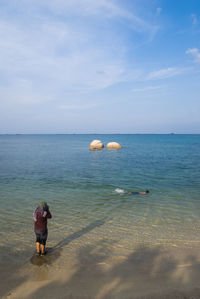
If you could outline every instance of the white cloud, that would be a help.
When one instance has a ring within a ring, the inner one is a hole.
[[[21,78],[17,78],[13,80],[12,81],[12,88],[10,88],[10,84],[7,86],[0,86],[0,95],[2,100],[4,100],[2,104],[5,105],[10,104],[19,106],[20,105],[26,105],[39,104],[47,102],[51,100],[52,100],[52,95],[43,93],[42,94],[40,90],[36,90],[33,85],[32,81],[27,79]]]
[[[143,18],[137,15],[134,11],[130,11],[124,8],[120,2],[118,3],[114,0],[42,0],[29,0],[27,5],[27,0],[21,0],[19,5],[19,1],[15,0],[7,0],[8,3],[13,6],[14,1],[16,6],[22,5],[30,11],[31,11],[30,6],[34,11],[37,6],[37,11],[39,11],[39,8],[45,9],[46,11],[51,12],[53,16],[64,16],[70,19],[70,17],[74,16],[85,17],[91,17],[109,19],[114,19],[118,22],[125,21],[125,24],[133,30],[137,32],[146,34],[152,37],[155,35],[158,30],[158,26],[152,24]]]
[[[81,110],[86,110],[94,108],[100,105],[96,103],[90,103],[92,104],[87,104],[71,105],[61,105],[60,104],[59,109],[64,110],[76,110],[74,111]]]
[[[156,14],[157,16],[161,14],[162,10],[162,8],[158,7],[156,10]]]
[[[164,86],[165,85],[161,85],[159,86],[148,86],[141,88],[135,88],[131,90],[134,92],[141,92],[150,91],[162,89]]]
[[[197,15],[196,14],[192,14],[190,15],[192,19],[192,23],[193,25],[197,25],[198,23]]]
[[[22,98],[25,89],[21,87],[21,81],[26,80],[31,86],[26,91],[36,90],[40,93],[46,95],[62,90],[74,90],[74,92],[101,89],[124,80],[127,76],[126,67],[123,60],[123,45],[118,44],[118,49],[119,53],[115,56],[113,56],[115,44],[115,37],[113,37],[113,46],[108,42],[101,43],[101,47],[97,46],[93,43],[92,32],[88,32],[65,23],[57,22],[49,24],[39,24],[34,28],[23,30],[19,25],[1,21],[0,24],[0,38],[1,42],[0,53],[1,58],[0,65],[0,73],[7,82],[8,98],[10,94],[10,89],[20,92]],[[134,72],[129,72],[130,77],[134,75]],[[6,91],[6,85],[3,91],[5,97]]]
[[[186,54],[188,54],[192,55],[193,59],[194,57],[194,62],[198,64],[200,64],[200,51],[196,48],[191,48],[193,49],[188,49],[186,52]]]
[[[141,76],[140,70],[136,69],[133,64],[128,63],[129,59],[130,46],[137,45],[138,40],[143,42],[154,36],[157,27],[135,14],[117,5],[115,1],[97,0],[47,0],[34,0],[27,1],[7,0],[3,10],[1,11],[0,26],[0,88],[1,108],[0,117],[12,111],[13,115],[18,115],[30,113],[34,116],[38,114],[44,115],[58,113],[62,114],[66,111],[90,111],[97,106],[96,102],[99,98],[99,91],[105,92],[104,89],[120,82],[133,81]],[[128,33],[133,32],[131,43],[123,34],[128,29]],[[118,31],[119,23],[123,31]],[[137,36],[134,43],[135,31]]]
[[[124,10],[117,5],[111,0],[94,0],[96,1],[90,0],[56,0],[58,1],[52,0],[44,0],[43,3],[44,3],[54,11],[63,14],[66,10],[77,15],[96,15],[100,14],[104,16],[105,17],[114,17],[118,16],[123,17],[129,17],[130,13],[128,11]]]
[[[7,4],[11,6],[15,4],[18,8],[23,5],[23,12],[27,13],[11,19],[5,14],[0,23],[0,38],[1,42],[0,53],[1,58],[0,65],[0,70],[9,82],[8,91],[12,85],[16,89],[20,90],[20,86],[19,81],[28,78],[33,90],[37,89],[37,93],[44,94],[46,99],[47,93],[52,99],[52,94],[63,89],[69,91],[74,90],[75,92],[99,89],[103,89],[111,85],[128,80],[132,80],[137,77],[138,71],[133,69],[129,69],[125,56],[127,49],[122,38],[111,29],[105,34],[104,28],[97,27],[103,23],[95,24],[94,29],[89,22],[85,20],[84,16],[97,15],[106,18],[112,18],[118,21],[123,18],[133,30],[153,36],[156,31],[156,27],[148,23],[141,18],[122,8],[113,1],[101,0],[70,0],[66,1],[62,0],[48,0],[41,1],[35,0],[28,3],[24,0],[20,2],[7,0]],[[38,17],[31,15],[30,22],[27,22],[28,14],[37,11]],[[73,15],[76,14],[80,16],[78,23]],[[57,18],[56,13],[69,18]],[[40,10],[44,5],[49,10]],[[50,9],[51,15],[45,15]]]
[[[161,69],[156,71],[151,72],[147,77],[148,80],[155,79],[164,79],[175,76],[181,74],[184,70],[185,69],[178,68],[172,67],[174,68],[170,67],[172,68]]]

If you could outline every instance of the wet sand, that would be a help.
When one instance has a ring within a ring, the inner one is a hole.
[[[25,262],[22,266],[1,274],[1,298],[17,298],[21,299],[30,298],[48,298],[109,299],[134,298],[138,299],[161,298],[200,298],[200,288],[199,284],[200,270],[200,253],[198,248],[184,248],[165,246],[137,246],[128,252],[121,249],[113,244],[112,251],[105,240],[99,240],[97,243],[91,242],[84,244],[75,240],[77,243],[66,246],[50,248],[46,257],[32,257]]]

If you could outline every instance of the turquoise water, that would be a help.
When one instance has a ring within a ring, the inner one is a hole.
[[[48,244],[55,246],[67,237],[77,232],[84,232],[80,242],[84,243],[93,240],[105,239],[115,242],[121,242],[121,246],[128,249],[131,244],[161,244],[179,246],[200,246],[200,135],[0,135],[0,219],[1,249],[9,262],[10,252],[33,251],[34,245],[34,239],[32,214],[39,201],[47,201],[54,218],[49,223],[49,235]],[[89,144],[94,139],[99,139],[105,144],[110,141],[116,141],[122,145],[123,149],[115,150],[89,151]],[[129,191],[151,190],[147,196],[120,194],[115,191],[116,187]]]

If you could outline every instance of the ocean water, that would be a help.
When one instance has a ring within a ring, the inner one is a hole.
[[[14,259],[25,256],[26,258],[33,253],[35,244],[32,213],[40,201],[47,201],[53,216],[48,225],[49,229],[48,245],[55,248],[83,246],[92,242],[106,241],[107,247],[114,245],[120,251],[132,249],[134,245],[140,246],[160,244],[165,246],[190,247],[200,247],[200,135],[175,135],[0,135],[0,205],[1,263],[5,266],[12,264]],[[89,144],[94,139],[99,139],[105,144],[110,141],[118,142],[124,147],[119,150],[113,150],[89,151]],[[128,191],[142,191],[147,189],[151,192],[146,195],[132,195],[124,193],[118,189]]]

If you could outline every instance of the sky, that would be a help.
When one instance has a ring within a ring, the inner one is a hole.
[[[101,133],[175,133],[200,134],[200,0],[194,0],[8,0],[0,0],[0,134],[38,134]]]

